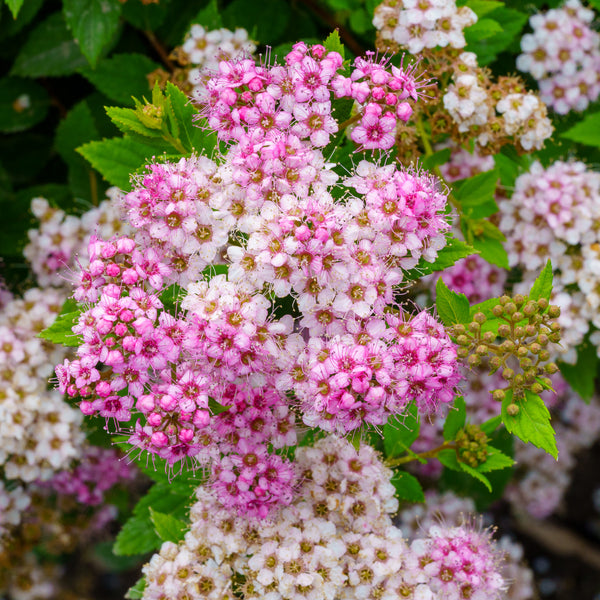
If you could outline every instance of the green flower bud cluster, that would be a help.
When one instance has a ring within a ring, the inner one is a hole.
[[[533,301],[520,294],[511,297],[503,295],[491,309],[494,318],[493,325],[485,314],[481,312],[474,314],[472,323],[455,325],[449,330],[459,347],[457,351],[459,357],[465,360],[470,367],[488,366],[491,373],[500,370],[503,378],[507,383],[506,387],[491,391],[495,400],[504,401],[506,390],[512,389],[515,400],[521,397],[527,388],[537,395],[551,385],[548,375],[558,372],[558,367],[554,362],[550,362],[551,352],[551,344],[559,343],[561,338],[560,327],[556,320],[560,315],[560,307],[550,304],[544,297]]]
[[[485,462],[486,462],[488,453],[487,446],[489,439],[479,426],[474,424],[468,424],[463,429],[459,430],[456,436],[456,449],[459,461],[464,463],[474,468]]]

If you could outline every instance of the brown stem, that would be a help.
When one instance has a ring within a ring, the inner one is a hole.
[[[453,442],[444,442],[443,444],[431,450],[422,453],[409,455],[386,461],[385,465],[391,468],[416,460],[434,458],[442,451],[448,449],[455,449],[456,447]]]
[[[301,0],[304,4],[332,29],[337,29],[344,44],[352,51],[355,56],[359,56],[364,55],[365,50],[362,46],[350,31],[337,22],[335,17],[313,0]]]
[[[176,66],[170,58],[165,48],[162,44],[156,37],[152,31],[148,30],[143,32],[145,36],[159,56],[163,63],[169,71],[171,74],[176,70]]]

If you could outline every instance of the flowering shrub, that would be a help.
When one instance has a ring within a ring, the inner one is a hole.
[[[6,269],[0,288],[0,595],[10,598],[92,597],[91,585],[70,581],[73,561],[113,571],[122,559],[138,580],[125,597],[158,600],[194,598],[488,600],[535,598],[535,585],[519,543],[489,527],[507,504],[540,520],[558,510],[579,453],[600,438],[600,407],[594,390],[600,345],[598,265],[598,177],[592,166],[600,144],[591,134],[599,116],[579,114],[598,99],[597,57],[600,38],[593,28],[594,11],[574,0],[546,11],[482,0],[366,0],[226,2],[63,0],[62,9],[6,0],[13,18],[5,35],[28,34],[0,88],[8,113],[0,118],[0,130],[21,135],[34,149],[35,127],[55,140],[48,166],[23,175],[0,146],[0,176],[6,179],[7,235],[0,238]],[[68,87],[84,78],[97,90],[74,101]],[[513,76],[515,66],[530,77]]]

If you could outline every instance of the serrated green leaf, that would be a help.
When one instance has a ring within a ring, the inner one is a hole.
[[[162,131],[155,129],[151,129],[145,126],[138,118],[135,110],[129,108],[117,107],[105,107],[106,113],[114,124],[125,134],[136,134],[148,138],[158,138],[162,139]]]
[[[553,286],[553,272],[550,260],[548,260],[544,268],[536,279],[528,295],[529,299],[537,300],[543,297],[549,301]]]
[[[184,539],[186,530],[190,527],[186,523],[168,514],[156,511],[151,506],[149,510],[151,520],[155,528],[156,532],[162,541],[170,541],[176,543]]]
[[[439,317],[446,326],[462,323],[468,323],[470,315],[468,298],[463,294],[458,294],[449,289],[441,277],[437,280],[436,289],[436,306]]]
[[[122,4],[117,0],[63,0],[63,11],[67,25],[71,31],[81,50],[91,65],[95,65],[101,53],[113,38],[118,30]]]
[[[91,142],[77,148],[78,152],[88,160],[91,164],[110,184],[115,185],[126,191],[130,189],[130,175],[150,161],[157,153],[156,147],[138,142],[126,137]]]
[[[449,441],[454,440],[458,431],[464,427],[466,420],[466,404],[463,397],[461,395],[455,399],[453,407],[449,411],[444,423],[443,430],[443,434],[444,440]]]
[[[566,380],[575,392],[580,395],[583,400],[589,403],[595,391],[595,382],[598,372],[598,365],[599,361],[596,346],[590,342],[587,336],[584,342],[577,347],[577,359],[575,364],[573,365],[562,362],[558,363],[561,373]]]
[[[421,503],[425,501],[425,498],[423,490],[418,480],[412,475],[404,471],[399,470],[394,472],[391,482],[394,486],[396,490],[396,495],[399,499],[410,502]]]
[[[480,426],[482,431],[489,437],[498,427],[502,422],[502,418],[499,414],[498,416],[492,418],[486,421]]]
[[[125,600],[142,600],[147,583],[145,576],[142,576],[136,583],[135,585],[129,588],[125,595]]]
[[[5,40],[18,33],[35,18],[45,0],[27,0],[27,2],[23,4],[17,18],[2,18],[0,21],[0,40]]]
[[[24,3],[24,0],[5,0],[5,1],[11,12],[14,19],[17,19],[20,10]]]
[[[49,16],[46,20],[39,24],[31,31],[27,40],[20,49],[11,71],[12,75],[28,77],[62,76],[74,73],[81,67],[86,64],[86,60],[68,30],[61,13],[57,12]]]
[[[456,451],[452,449],[447,449],[439,452],[437,458],[440,462],[443,465],[447,468],[454,471],[462,471],[461,467],[456,455]]]
[[[479,238],[475,237],[472,242],[473,246],[480,254],[483,259],[492,264],[504,269],[509,269],[508,255],[502,243],[498,240],[487,237]]]
[[[156,483],[134,508],[133,514],[124,525],[117,537],[112,551],[117,555],[128,555],[143,554],[158,549],[162,543],[161,539],[156,532],[151,519],[150,508],[158,512],[170,515],[176,519],[183,520],[186,516],[188,507],[193,501],[192,497],[194,488],[190,486],[190,482],[184,483],[174,481],[170,483]]]
[[[579,143],[586,145],[600,148],[600,112],[586,115],[580,122],[561,134],[561,137]]]
[[[132,96],[141,97],[151,92],[147,76],[151,72],[161,66],[144,55],[135,53],[127,54],[115,54],[110,58],[99,61],[95,69],[87,66],[78,71],[87,79],[101,92],[113,101],[126,105],[133,105]]]
[[[73,299],[68,299],[63,305],[59,314],[52,325],[39,333],[38,337],[49,341],[58,344],[71,347],[79,346],[82,342],[82,338],[72,332],[72,328],[77,322],[82,310]]]
[[[0,78],[0,131],[7,133],[18,132],[29,128],[44,120],[46,116],[50,102],[47,92],[43,87],[32,81],[13,77]]]
[[[384,445],[387,458],[393,458],[408,450],[419,434],[420,426],[417,407],[415,403],[411,403],[404,415],[391,417],[388,420],[383,429]]]
[[[435,261],[431,263],[421,259],[416,267],[405,273],[406,280],[415,280],[435,272],[442,271],[450,267],[461,259],[478,252],[471,246],[463,241],[453,237],[448,237],[446,246],[439,250]]]
[[[483,172],[461,182],[457,182],[458,188],[455,192],[455,199],[459,202],[464,213],[469,217],[469,210],[477,206],[493,200],[499,177],[497,169],[491,171]]]
[[[512,467],[515,462],[511,457],[504,454],[499,450],[489,445],[487,447],[487,457],[485,462],[477,466],[476,469],[479,473],[485,473]]]
[[[507,392],[502,405],[502,418],[507,430],[515,435],[525,442],[529,442],[544,450],[556,459],[558,458],[558,450],[556,445],[555,434],[550,422],[550,414],[541,397],[525,389],[525,398],[514,402],[519,409],[517,414],[513,416],[508,414],[507,407],[513,403],[512,393]]]
[[[201,25],[208,30],[220,29],[223,25],[222,19],[218,7],[217,0],[210,0],[207,6],[200,11],[194,19],[193,22]]]
[[[193,124],[193,120],[197,112],[190,100],[178,87],[169,82],[166,87],[166,95],[171,111],[171,131],[173,136],[181,141],[184,147],[190,152],[194,151],[192,140],[196,129]]]
[[[340,38],[339,31],[336,29],[328,36],[324,42],[324,45],[327,50],[331,52],[336,52],[340,54],[344,60],[345,56],[345,50]]]
[[[490,481],[482,473],[470,466],[462,462],[458,462],[461,469],[463,471],[479,481],[485,486],[490,493],[492,492],[492,487]]]

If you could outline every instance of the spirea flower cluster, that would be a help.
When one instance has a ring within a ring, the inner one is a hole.
[[[78,276],[74,299],[87,304],[72,331],[81,339],[76,358],[56,368],[61,390],[81,399],[80,410],[122,424],[134,446],[157,454],[173,466],[187,457],[210,468],[212,486],[223,506],[263,517],[280,504],[290,504],[299,474],[280,449],[296,444],[296,422],[343,434],[367,424],[384,425],[389,415],[402,413],[413,399],[423,413],[451,401],[460,378],[455,347],[440,324],[428,313],[413,314],[397,303],[404,272],[420,260],[433,261],[446,242],[446,195],[432,175],[363,160],[332,194],[338,177],[319,149],[339,127],[331,113],[330,97],[350,95],[357,102],[381,107],[381,119],[396,113],[407,98],[418,99],[414,72],[376,63],[372,55],[357,62],[349,79],[337,74],[342,57],[321,47],[297,44],[286,58],[286,66],[257,66],[248,59],[220,62],[219,73],[207,81],[206,116],[230,148],[220,163],[197,156],[174,163],[154,164],[122,200],[122,211],[134,234],[105,241],[93,236],[89,245],[89,260]],[[168,304],[179,286],[185,291],[175,307]],[[303,121],[302,111],[320,116]]]
[[[393,51],[400,47],[405,48],[412,54],[418,54],[425,48],[433,48],[440,47],[463,48],[466,44],[463,30],[477,22],[477,15],[467,6],[457,7],[455,0],[385,0],[375,8],[373,23],[378,33],[378,47],[382,45]]]
[[[522,54],[516,58],[517,69],[532,75],[538,82],[540,90],[541,100],[559,114],[567,114],[570,110],[583,111],[600,96],[600,36],[592,29],[591,24],[594,19],[594,12],[590,9],[586,8],[577,0],[569,0],[561,7],[552,9],[544,13],[537,13],[531,16],[529,22],[533,31],[521,37],[521,46]]]
[[[548,118],[545,104],[533,93],[526,90],[521,81],[503,77],[495,84],[488,74],[477,65],[477,56],[470,52],[463,52],[453,65],[453,77],[443,96],[443,106],[457,126],[460,133],[473,135],[478,145],[483,148],[489,145],[494,148],[503,143],[502,138],[514,140],[515,145],[526,151],[538,150],[542,148],[545,140],[552,134],[553,128]]]
[[[581,162],[567,162],[557,161],[546,169],[538,162],[533,163],[530,170],[517,178],[511,200],[500,204],[500,227],[507,239],[505,244],[510,266],[520,266],[524,270],[522,289],[526,290],[537,272],[549,259],[555,268],[552,302],[562,309],[558,321],[563,332],[561,361],[575,361],[575,346],[580,344],[588,330],[590,321],[595,327],[600,326],[599,312],[600,300],[598,269],[599,251],[598,223],[600,218],[600,175]]]
[[[269,598],[273,600],[381,598],[387,600],[402,598],[430,600],[440,597],[456,600],[467,598],[492,600],[500,597],[506,585],[499,571],[499,557],[493,549],[488,534],[466,527],[432,527],[427,538],[417,539],[409,546],[389,516],[397,509],[390,471],[383,466],[373,449],[363,445],[358,451],[348,442],[333,436],[317,441],[313,447],[298,447],[297,462],[304,479],[292,504],[275,513],[266,521],[241,520],[234,514],[219,507],[212,495],[203,488],[197,490],[198,502],[190,509],[191,529],[179,545],[167,541],[144,568],[147,584],[143,600],[163,600],[167,597],[221,598],[234,593],[245,600]]]

